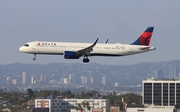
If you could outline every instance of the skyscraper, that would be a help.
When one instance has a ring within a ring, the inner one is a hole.
[[[72,83],[76,82],[75,81],[75,75],[74,74],[70,74],[69,77],[69,81]]]
[[[43,80],[43,75],[40,75],[40,81],[42,84]]]
[[[81,76],[81,84],[87,84],[87,77],[83,76]]]
[[[119,85],[119,82],[117,82],[113,85],[116,87],[120,86]]]
[[[68,83],[69,78],[68,80],[68,78],[64,78],[63,82],[66,86]]]
[[[155,69],[154,74],[154,78],[157,79],[164,79],[164,70],[162,69]]]
[[[7,85],[7,76],[3,76],[2,81],[2,85],[5,86]]]
[[[10,77],[7,77],[7,86],[10,86],[12,83],[12,81]]]
[[[27,80],[26,77],[26,72],[22,72],[22,85],[25,85]]]
[[[16,79],[12,79],[12,83],[13,85],[17,85],[17,80]]]
[[[31,80],[31,84],[34,84],[34,77],[32,75]]]
[[[106,85],[106,76],[102,76],[102,84],[105,85]]]
[[[44,83],[46,84],[48,82],[47,77],[47,75],[44,75],[43,80]]]
[[[46,84],[47,82],[47,76],[45,75],[40,75],[40,83],[42,83]]]
[[[90,77],[90,83],[93,84],[93,77]]]
[[[87,77],[84,78],[84,83],[87,84],[88,82]]]
[[[169,79],[176,79],[176,77],[178,77],[179,70],[179,66],[175,66],[171,65],[170,67],[169,65]]]
[[[174,77],[177,78],[178,78],[179,70],[179,66],[175,65],[177,66],[174,66]]]

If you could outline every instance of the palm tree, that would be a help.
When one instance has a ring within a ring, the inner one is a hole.
[[[82,108],[80,104],[78,104],[78,110],[82,110]]]
[[[84,101],[82,102],[83,108],[85,108],[86,103]]]
[[[90,109],[89,102],[86,102],[87,109],[90,111]]]

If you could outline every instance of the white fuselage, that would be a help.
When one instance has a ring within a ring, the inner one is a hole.
[[[34,54],[42,54],[59,55],[63,55],[64,53],[64,51],[72,51],[76,52],[77,51],[85,48],[91,45],[93,43],[83,43],[59,42],[46,42],[37,41],[33,42],[30,42],[26,43],[26,45],[19,48],[20,51],[25,53]],[[117,43],[115,44],[108,44],[98,43],[92,48],[94,49],[90,52],[89,56],[120,56],[131,55],[139,53],[147,52],[153,50],[155,50],[155,47],[145,46],[138,45],[124,44]]]

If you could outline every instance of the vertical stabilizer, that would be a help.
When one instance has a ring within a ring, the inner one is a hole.
[[[131,44],[136,45],[140,45],[149,46],[151,39],[151,38],[153,31],[154,27],[148,27],[140,36],[136,41]]]

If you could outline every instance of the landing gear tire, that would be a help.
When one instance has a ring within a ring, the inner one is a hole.
[[[88,63],[90,60],[88,58],[84,58],[83,61],[84,63]]]
[[[34,61],[36,60],[36,54],[34,54],[33,62]]]
[[[36,61],[36,58],[33,58],[33,61]]]

